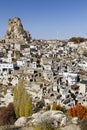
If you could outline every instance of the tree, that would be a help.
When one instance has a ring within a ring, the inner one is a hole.
[[[16,120],[16,115],[14,109],[14,107],[12,103],[11,103],[6,107],[1,107],[0,110],[0,125],[3,125],[14,124],[14,123]]]
[[[56,103],[55,101],[52,106],[52,110],[59,110],[65,112],[66,111],[65,106],[61,106],[61,105]]]
[[[17,118],[23,116],[30,116],[32,113],[33,106],[32,108],[33,104],[32,106],[32,98],[31,97],[24,86],[23,80],[22,80],[20,81],[19,82],[17,86],[15,86],[14,91],[14,104],[16,116]]]
[[[69,42],[73,42],[78,43],[83,42],[87,40],[86,38],[78,37],[73,37],[69,39]]]
[[[25,109],[25,116],[28,116],[32,114],[32,110],[31,112],[32,108],[32,102],[31,98],[26,102]]]
[[[68,115],[72,117],[75,117],[76,116],[80,119],[87,118],[87,108],[84,106],[80,104],[77,104],[77,105],[69,109],[68,110]]]

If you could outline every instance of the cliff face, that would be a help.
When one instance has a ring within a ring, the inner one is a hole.
[[[8,22],[8,28],[4,38],[5,40],[5,42],[20,42],[24,43],[25,42],[29,42],[31,39],[30,33],[24,30],[23,26],[21,22],[20,18],[11,18],[13,19],[9,19]]]

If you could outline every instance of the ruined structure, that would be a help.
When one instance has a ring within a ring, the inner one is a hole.
[[[8,22],[8,28],[4,38],[5,40],[5,42],[15,42],[18,43],[16,42],[24,43],[29,42],[31,39],[30,33],[27,31],[25,31],[21,22],[20,18],[14,17],[16,18],[9,19]]]

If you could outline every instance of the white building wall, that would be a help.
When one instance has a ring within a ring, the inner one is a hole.
[[[85,94],[87,90],[87,86],[84,84],[79,84],[81,83],[77,84],[80,86],[79,89],[79,93]]]
[[[13,69],[13,64],[4,63],[0,63],[0,69]]]
[[[18,59],[17,64],[17,66],[22,67],[20,66],[24,66],[25,62],[25,61],[20,60],[20,62]]]
[[[35,69],[36,69],[36,62],[32,62],[31,64],[30,62],[30,68]]]
[[[44,69],[47,70],[51,70],[51,65],[44,65]]]

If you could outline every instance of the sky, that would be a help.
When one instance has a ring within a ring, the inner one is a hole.
[[[24,29],[29,31],[30,32],[33,39],[62,39],[62,40],[71,38],[72,37],[78,37],[78,36],[87,38],[87,0],[0,0],[0,39],[1,37],[2,39],[5,34],[7,29],[8,19],[11,18],[18,17],[20,18],[23,25]]]

